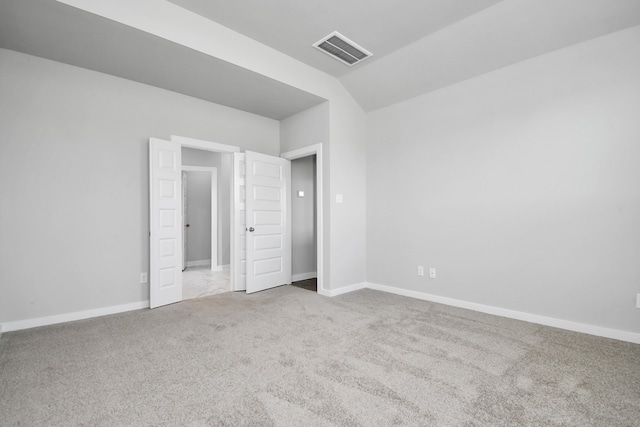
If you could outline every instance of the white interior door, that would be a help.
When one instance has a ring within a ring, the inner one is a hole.
[[[182,252],[181,235],[183,227],[182,214],[181,159],[181,146],[177,143],[151,138],[150,143],[150,293],[150,307],[153,308],[181,301],[182,297]]]
[[[290,192],[290,161],[282,158],[246,151],[245,183],[246,187],[246,291],[251,293],[291,283],[291,249],[289,212],[291,207]]]
[[[245,197],[246,193],[245,178],[245,153],[233,153],[233,168],[232,191],[233,195],[231,211],[231,226],[232,230],[231,247],[231,285],[233,290],[238,291],[246,290],[246,210]]]

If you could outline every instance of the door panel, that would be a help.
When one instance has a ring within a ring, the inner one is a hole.
[[[253,152],[246,151],[246,226],[247,230],[246,237],[246,284],[247,294],[291,283],[290,225],[287,219],[290,211],[290,162],[284,159]]]
[[[179,144],[154,138],[150,138],[150,285],[150,307],[153,308],[181,301],[182,297],[182,266],[183,260],[182,253],[181,234],[183,229],[182,212],[181,148]]]

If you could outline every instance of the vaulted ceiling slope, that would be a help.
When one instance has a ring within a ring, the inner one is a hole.
[[[640,0],[407,0],[399,1],[379,0],[325,0],[321,1],[259,0],[168,0],[339,78],[365,111],[372,111],[551,51],[640,24]],[[333,31],[337,31],[373,53],[373,57],[353,67],[349,67],[312,48],[312,44]]]
[[[640,24],[640,0],[355,0],[293,1],[289,0],[167,0],[257,41],[339,79],[365,111],[372,111],[540,55],[616,31]],[[0,47],[18,51],[126,78],[276,119],[281,119],[324,101],[324,99],[226,62],[138,30],[50,0],[0,0]],[[313,48],[312,44],[333,31],[338,31],[373,53],[372,57],[350,68]]]
[[[284,53],[336,77],[342,76],[460,20],[497,3],[502,0],[403,0],[399,1],[379,0],[308,0],[302,1],[280,0],[242,0],[230,2],[226,0],[167,0],[173,3],[205,17]],[[367,62],[350,68],[311,48],[312,44],[336,30],[374,54]]]
[[[274,119],[279,120],[323,102],[322,98],[218,59],[138,30],[51,0],[0,0],[0,47],[128,79]]]
[[[343,77],[341,81],[366,111],[371,111],[513,64],[584,41],[640,24],[640,0],[506,0],[400,49]]]

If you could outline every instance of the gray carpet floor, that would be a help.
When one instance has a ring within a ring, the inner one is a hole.
[[[0,338],[0,426],[289,426],[482,426],[486,425],[585,426],[640,426],[640,345],[580,334],[368,290],[328,299],[290,285],[255,294],[228,293],[184,302],[155,310],[145,310],[3,334]]]

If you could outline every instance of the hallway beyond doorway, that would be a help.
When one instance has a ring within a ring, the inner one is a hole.
[[[182,292],[182,296],[183,300],[203,297],[222,293],[230,291],[230,273],[228,268],[224,268],[220,271],[211,271],[211,265],[202,265],[204,266],[189,267],[185,269],[182,274],[183,285]]]

